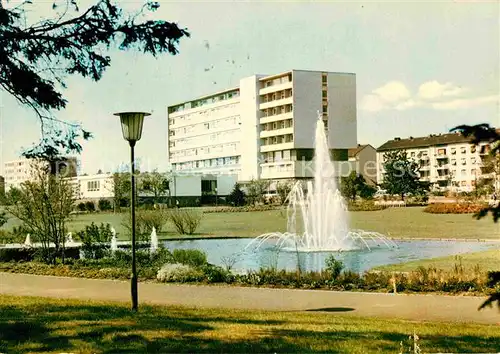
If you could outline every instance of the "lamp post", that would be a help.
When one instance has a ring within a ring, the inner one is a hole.
[[[120,117],[123,136],[129,143],[131,151],[131,203],[132,237],[131,241],[132,261],[131,292],[132,306],[132,310],[137,311],[138,309],[138,289],[137,280],[136,257],[136,246],[135,223],[135,200],[136,196],[135,175],[135,164],[134,149],[136,142],[140,140],[142,132],[144,117],[150,115],[149,113],[141,112],[122,112],[113,114]]]

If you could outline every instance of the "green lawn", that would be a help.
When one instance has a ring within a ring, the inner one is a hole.
[[[375,319],[346,315],[350,309],[334,308],[327,312],[274,312],[214,309],[199,309],[179,307],[142,306],[137,314],[130,312],[128,304],[6,296],[0,296],[0,352],[12,353],[29,352],[61,353],[66,352],[93,353],[187,352],[194,353],[239,352],[252,353],[275,352],[319,352],[362,353],[377,352],[400,353],[400,341],[408,341],[408,335],[418,334],[421,352],[496,352],[500,346],[500,327],[483,325]]]
[[[457,256],[450,256],[413,261],[404,263],[377,267],[374,269],[394,271],[411,271],[421,266],[426,267],[434,267],[438,269],[449,270],[453,269],[454,266],[460,264],[467,269],[472,269],[476,266],[479,266],[481,270],[500,271],[500,249],[494,249],[480,252],[468,253]]]
[[[351,228],[380,232],[390,237],[401,238],[460,238],[483,239],[500,239],[500,223],[494,224],[490,217],[477,221],[469,214],[435,214],[423,213],[423,208],[414,207],[410,208],[393,208],[380,211],[362,212],[349,212]],[[253,237],[273,231],[285,231],[286,227],[285,211],[275,210],[273,211],[230,213],[215,213],[205,214],[200,227],[195,237]],[[69,230],[74,232],[80,230],[93,221],[97,223],[105,222],[111,224],[124,239],[125,237],[121,223],[125,214],[101,213],[76,215],[68,226]],[[162,238],[179,237],[172,225],[166,224]],[[14,219],[10,219],[5,227],[9,228],[19,223]]]

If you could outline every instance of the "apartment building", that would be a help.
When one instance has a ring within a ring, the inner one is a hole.
[[[44,162],[37,162],[36,160],[23,158],[18,160],[8,161],[4,163],[5,192],[13,188],[20,188],[22,183],[32,178],[34,172],[39,164],[47,164]],[[77,175],[78,165],[78,161],[76,157],[68,157],[56,163],[57,174],[58,173],[66,177],[72,177]]]
[[[324,122],[333,159],[339,161],[338,174],[349,171],[348,149],[356,146],[356,79],[354,74],[298,70],[293,70],[275,75],[256,75],[240,79],[240,86],[168,107],[168,157],[173,170],[177,173],[198,174],[236,174],[239,181],[248,181],[252,179],[285,179],[308,178],[313,174],[312,162],[315,130],[319,112]]]
[[[377,149],[377,179],[380,184],[383,180],[384,171],[383,166],[385,152],[397,150],[405,150],[410,158],[419,164],[420,181],[430,182],[433,189],[444,189],[462,192],[472,191],[480,178],[494,179],[498,177],[491,173],[483,173],[483,160],[488,154],[490,150],[489,142],[481,142],[477,145],[472,144],[470,138],[466,138],[457,132],[448,134],[434,134],[424,137],[410,137],[406,139],[396,138],[385,143]],[[496,181],[497,189],[500,182]]]
[[[356,171],[364,177],[366,182],[372,185],[377,185],[377,151],[372,145],[368,144],[358,144],[357,148],[348,149],[348,155],[349,161],[354,163]]]

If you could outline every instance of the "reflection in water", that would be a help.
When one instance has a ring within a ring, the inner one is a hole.
[[[164,246],[170,249],[198,249],[206,252],[209,262],[213,264],[224,266],[223,260],[230,258],[237,259],[232,268],[239,271],[255,270],[261,267],[274,267],[291,270],[297,269],[297,259],[299,259],[302,270],[314,270],[318,271],[324,268],[326,258],[333,253],[335,258],[344,262],[346,268],[356,272],[362,272],[377,266],[404,262],[414,260],[438,257],[485,250],[493,248],[500,248],[500,242],[473,242],[417,240],[397,242],[398,248],[374,247],[371,251],[365,250],[338,252],[302,252],[298,253],[292,250],[281,249],[278,253],[274,244],[264,244],[256,252],[246,249],[250,239],[212,239],[177,241],[164,241]]]

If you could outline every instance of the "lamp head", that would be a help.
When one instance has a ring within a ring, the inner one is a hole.
[[[135,142],[141,139],[143,125],[144,117],[150,115],[150,113],[144,112],[122,112],[113,114],[116,116],[119,116],[121,121],[122,131],[124,139],[130,142]]]

